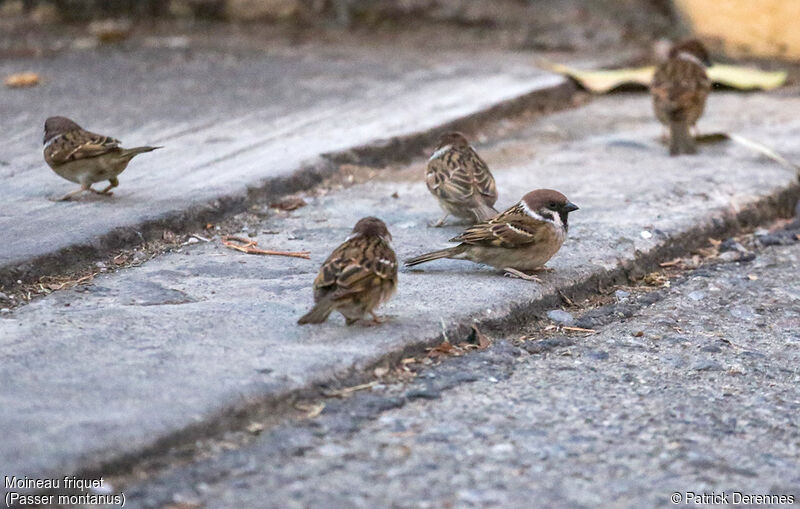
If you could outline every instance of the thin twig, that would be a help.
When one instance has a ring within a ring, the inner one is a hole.
[[[222,242],[226,247],[250,254],[282,256],[310,259],[310,251],[292,252],[266,250],[256,247],[258,243],[254,240],[230,235],[222,236]]]
[[[585,328],[568,326],[564,326],[562,330],[573,332],[575,332],[596,333],[597,331],[593,329],[589,329]]]

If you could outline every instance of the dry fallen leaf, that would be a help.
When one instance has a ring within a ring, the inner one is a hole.
[[[291,211],[302,207],[308,205],[302,198],[290,196],[277,201],[270,204],[270,208],[275,208],[287,211]]]
[[[5,80],[5,85],[10,88],[19,88],[30,87],[38,85],[40,81],[39,75],[33,72],[24,72],[11,75]]]
[[[263,431],[264,427],[265,426],[261,423],[257,422],[252,422],[246,426],[246,430],[250,433],[254,434],[258,434]]]
[[[296,403],[294,406],[296,409],[306,413],[305,418],[315,418],[321,414],[325,407],[325,402],[320,402],[318,403]]]
[[[589,91],[600,94],[609,92],[619,87],[634,85],[649,87],[655,68],[651,66],[638,68],[627,68],[607,70],[580,70],[561,64],[545,61],[539,65],[546,69],[572,78]],[[771,90],[779,87],[785,83],[787,76],[787,71],[763,71],[759,69],[748,67],[716,64],[708,69],[708,74],[714,83],[741,90]]]
[[[96,37],[99,42],[104,43],[112,43],[119,42],[126,39],[131,35],[132,25],[128,20],[103,20],[92,22],[88,28],[89,32]]]
[[[477,340],[478,348],[482,350],[487,348],[491,345],[489,338],[484,334],[480,331],[476,325],[471,325],[474,332],[475,338]]]

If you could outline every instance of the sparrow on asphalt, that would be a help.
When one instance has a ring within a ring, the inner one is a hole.
[[[144,146],[128,149],[120,148],[120,141],[110,137],[97,134],[84,130],[76,123],[68,118],[58,116],[48,118],[45,123],[44,134],[44,158],[48,165],[60,176],[72,182],[80,184],[81,188],[62,196],[58,201],[68,200],[75,196],[87,191],[102,195],[113,195],[111,189],[119,185],[117,177],[124,171],[133,157],[139,154],[152,151],[161,147]],[[110,185],[99,191],[92,188],[92,184],[108,179]]]
[[[703,112],[708,95],[712,87],[712,83],[706,72],[706,67],[711,65],[708,53],[702,43],[694,38],[675,45],[670,50],[668,59],[656,69],[651,85],[651,90],[655,113],[660,122],[669,128],[670,136],[670,156],[696,153],[695,141],[690,131]]]
[[[461,243],[457,246],[421,255],[406,261],[405,265],[409,267],[441,258],[462,259],[485,264],[505,270],[508,275],[528,280],[539,280],[526,273],[541,270],[544,265],[561,247],[567,235],[568,227],[568,213],[579,209],[561,193],[555,190],[539,189],[527,193],[518,203],[488,221],[479,223],[466,229],[462,234],[449,241]]]
[[[499,213],[492,207],[498,198],[494,179],[487,165],[470,145],[462,133],[454,132],[447,132],[440,137],[435,151],[428,161],[425,179],[428,189],[438,201],[445,214],[434,226],[442,226],[449,214],[475,222],[486,221]]]
[[[358,221],[350,234],[342,244],[337,247],[322,265],[313,285],[315,306],[309,312],[298,320],[298,324],[321,323],[325,321],[333,310],[337,311],[345,317],[348,326],[370,314],[375,324],[382,320],[374,314],[374,309],[387,300],[395,293],[398,281],[398,266],[396,256],[390,244],[392,238],[384,222],[374,217],[367,217]]]

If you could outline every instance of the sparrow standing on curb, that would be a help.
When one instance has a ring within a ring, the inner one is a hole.
[[[525,273],[540,270],[544,265],[561,247],[567,235],[568,227],[568,214],[579,208],[558,191],[546,189],[539,189],[528,193],[515,205],[487,222],[480,223],[468,228],[460,235],[452,239],[451,242],[462,242],[458,246],[429,253],[407,260],[404,264],[409,267],[441,258],[464,259],[506,270],[508,275],[528,280],[539,280]]]
[[[48,118],[45,123],[44,142],[44,157],[48,165],[61,177],[81,185],[80,189],[67,194],[56,201],[63,201],[87,191],[102,195],[112,195],[111,189],[119,185],[117,176],[123,172],[132,158],[139,154],[152,151],[161,147],[146,146],[127,149],[120,147],[120,142],[113,138],[85,131],[77,124],[68,118],[58,116]],[[92,188],[92,184],[108,179],[110,185],[99,191]]]
[[[499,213],[492,207],[498,198],[494,179],[488,167],[462,134],[457,132],[450,132],[442,135],[439,140],[435,152],[428,161],[425,180],[428,188],[446,213],[434,226],[442,226],[449,214],[476,222],[486,221]]]
[[[309,312],[298,320],[298,324],[321,323],[325,321],[332,311],[336,310],[346,318],[346,324],[351,325],[368,314],[372,316],[375,324],[382,321],[374,314],[374,309],[391,297],[396,291],[398,279],[398,268],[396,256],[390,244],[392,238],[384,222],[374,217],[367,217],[358,221],[345,242],[338,246],[322,265],[313,285],[315,306]]]
[[[695,141],[690,131],[702,114],[712,83],[706,72],[706,67],[711,65],[708,53],[702,44],[695,38],[675,45],[671,48],[668,59],[656,69],[651,86],[654,108],[657,118],[670,130],[670,156],[696,153]]]

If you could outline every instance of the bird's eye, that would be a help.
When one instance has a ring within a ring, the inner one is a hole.
[[[557,207],[557,203],[555,202],[551,202],[550,201],[549,206],[551,209],[555,209]]]

